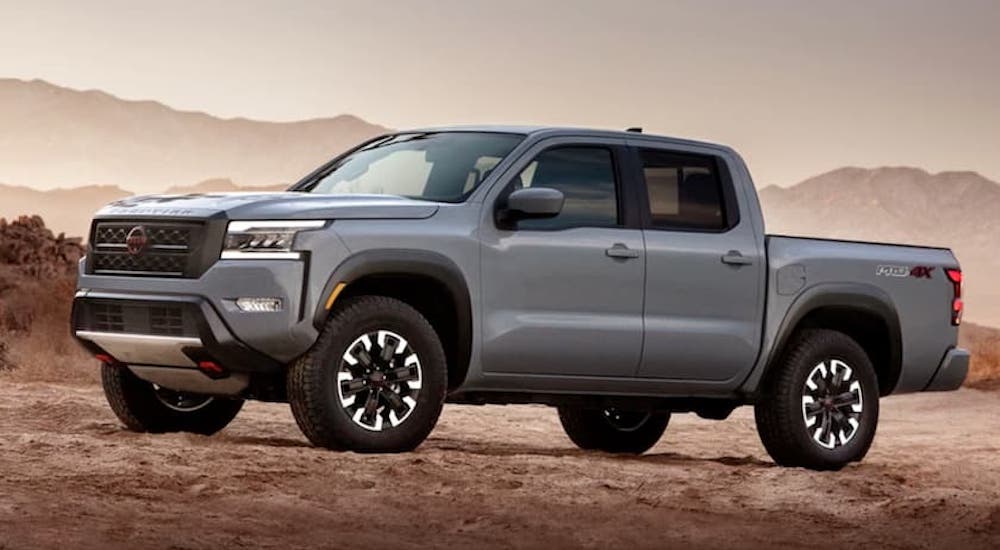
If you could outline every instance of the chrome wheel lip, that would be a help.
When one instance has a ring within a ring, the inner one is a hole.
[[[194,412],[204,408],[214,401],[214,397],[210,396],[191,394],[172,390],[153,384],[154,394],[161,404],[172,410],[179,412],[186,413]],[[174,403],[174,398],[185,399],[190,397],[195,403],[188,405],[184,405],[179,401]]]
[[[368,331],[354,339],[342,354],[336,377],[337,399],[340,406],[354,424],[368,431],[379,432],[397,427],[407,420],[416,408],[423,378],[420,358],[410,345],[408,340],[395,331],[383,328]]]
[[[841,359],[828,359],[815,365],[807,376],[803,386],[801,401],[801,408],[804,428],[813,443],[827,450],[833,450],[848,444],[854,439],[860,429],[865,412],[862,382],[856,378],[854,369]]]

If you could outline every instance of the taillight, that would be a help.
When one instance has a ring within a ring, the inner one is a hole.
[[[964,306],[962,298],[962,284],[963,278],[961,270],[957,269],[946,269],[945,271],[948,278],[953,285],[952,318],[952,324],[956,326],[960,325]]]

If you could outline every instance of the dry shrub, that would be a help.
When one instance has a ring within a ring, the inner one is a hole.
[[[6,292],[0,300],[0,338],[6,345],[6,354],[0,353],[0,369],[6,364],[4,377],[20,381],[90,383],[98,381],[96,363],[71,337],[69,325],[70,311],[75,285],[74,279],[67,276],[48,281],[30,280],[21,282],[15,292]]]
[[[9,222],[0,218],[0,370],[5,378],[28,381],[67,382],[93,382],[97,380],[97,370],[92,359],[77,345],[70,335],[69,322],[72,299],[75,289],[75,266],[83,251],[78,239],[68,239],[62,235],[55,236],[46,228],[43,220],[36,216],[25,216]]]
[[[964,323],[960,331],[960,345],[970,350],[973,356],[966,385],[981,388],[1000,389],[1000,330],[967,323]]]

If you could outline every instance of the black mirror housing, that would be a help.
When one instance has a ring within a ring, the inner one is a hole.
[[[508,197],[506,203],[506,217],[513,220],[520,219],[527,219],[550,218],[556,216],[561,212],[565,199],[563,193],[556,189],[541,187],[534,187],[515,190]]]

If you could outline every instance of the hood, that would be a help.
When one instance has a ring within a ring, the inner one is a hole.
[[[180,195],[153,195],[132,197],[114,202],[99,211],[95,217],[106,218],[164,217],[204,219],[222,217],[241,220],[348,219],[423,219],[434,215],[440,207],[438,203],[384,195],[331,195],[290,192],[271,193],[219,193]]]

